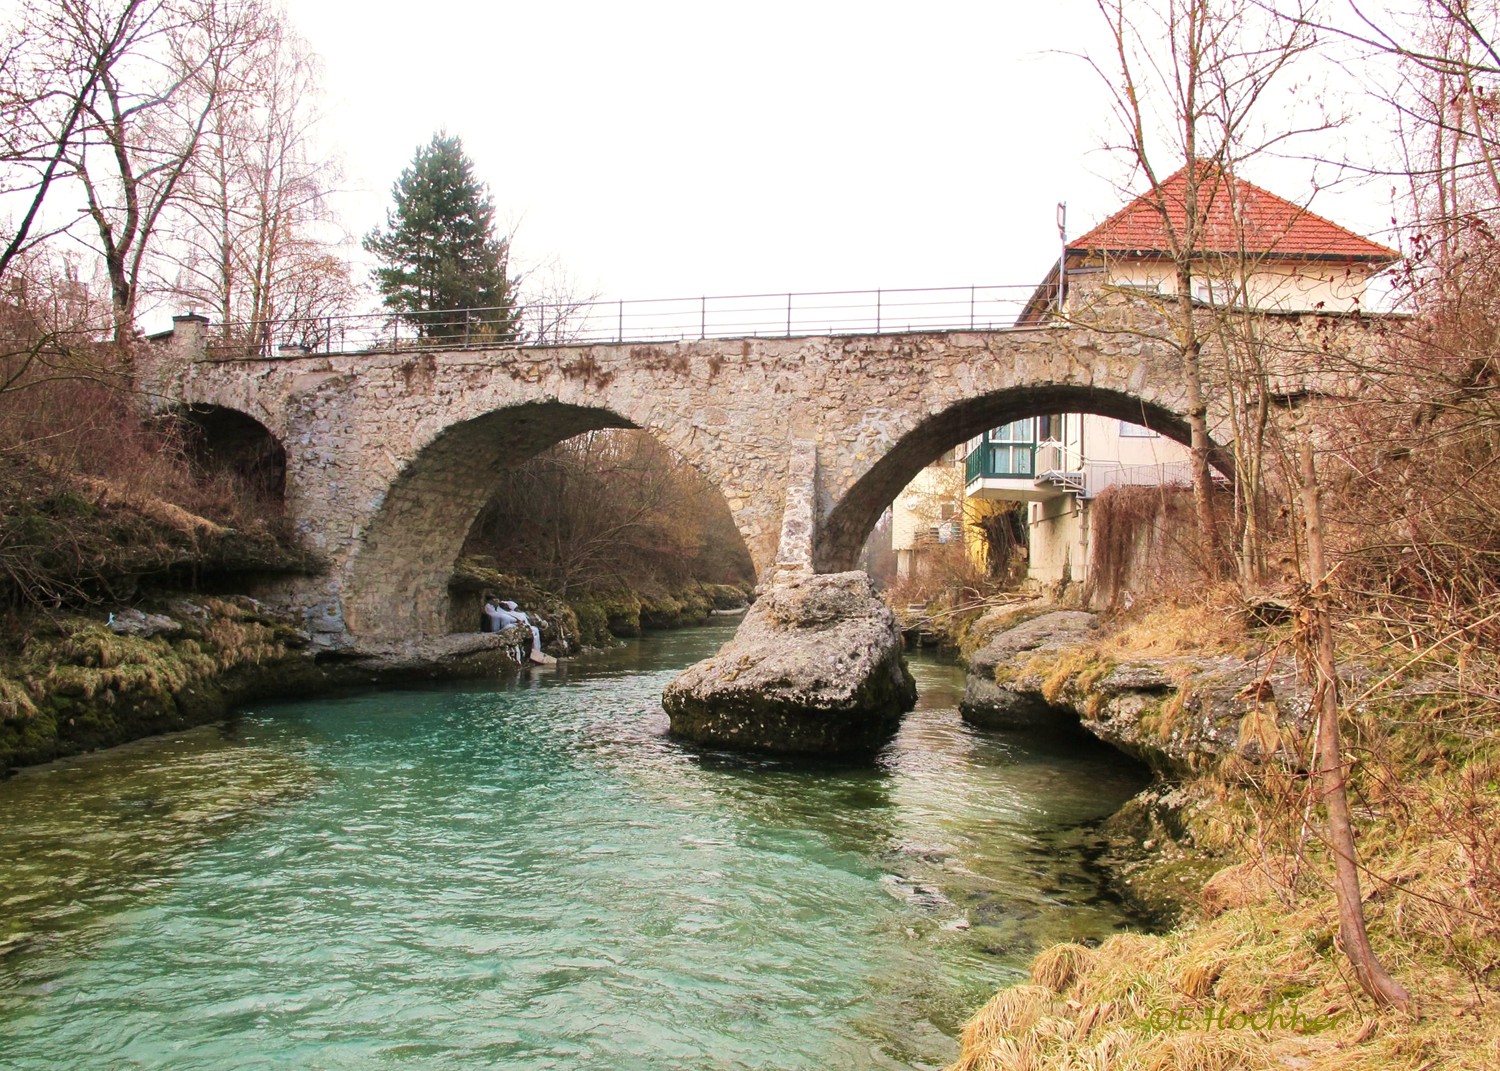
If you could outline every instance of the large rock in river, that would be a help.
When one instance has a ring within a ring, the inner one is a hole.
[[[689,668],[669,685],[662,696],[674,733],[696,742],[725,747],[787,753],[826,754],[870,753],[896,732],[902,715],[915,705],[916,687],[903,659],[901,634],[892,613],[875,595],[872,580],[861,571],[834,574],[806,575],[778,584],[754,603],[733,639],[717,654]]]

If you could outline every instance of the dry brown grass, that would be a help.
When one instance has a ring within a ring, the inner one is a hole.
[[[1267,903],[1274,899],[1289,900],[1300,867],[1294,858],[1272,856],[1233,865],[1220,870],[1206,882],[1200,894],[1200,901],[1204,917],[1211,919],[1229,910]]]
[[[248,553],[262,566],[293,542],[279,500],[238,472],[200,466],[190,454],[185,426],[175,420],[144,421],[138,400],[104,370],[88,375],[81,370],[70,378],[29,382],[0,394],[0,605],[63,607],[130,592],[138,577],[185,563]]]
[[[1377,1009],[1364,997],[1339,946],[1331,862],[1320,838],[1321,818],[1307,778],[1295,767],[1245,766],[1195,782],[1183,790],[1197,801],[1178,814],[1196,850],[1225,850],[1236,860],[1202,885],[1202,918],[1164,936],[1120,935],[1091,950],[1068,944],[1043,952],[1032,965],[1032,985],[988,1007],[952,1071],[990,1069],[1143,1071],[1168,1068],[1305,1069],[1309,1071],[1483,1071],[1500,1068],[1500,770],[1500,703],[1480,686],[1487,668],[1473,665],[1463,680],[1469,687],[1414,688],[1402,674],[1393,675],[1346,713],[1347,748],[1369,926],[1378,954],[1417,998],[1415,1017]],[[1239,618],[1223,610],[1231,596],[1152,606],[1125,616],[1094,652],[1067,652],[1033,660],[1027,671],[1053,684],[1072,682],[1090,665],[1142,657],[1207,656],[1245,650],[1255,642]],[[1264,1013],[1295,1008],[1306,1017],[1335,1016],[1337,1021],[1318,1031],[1282,1025],[1231,1030],[1214,1027],[1209,1016]],[[1173,711],[1157,712],[1157,731],[1170,731]],[[1152,1016],[1187,1025],[1156,1030]]]
[[[1256,643],[1247,627],[1238,592],[1229,585],[1218,585],[1181,599],[1161,599],[1148,603],[1139,603],[1130,610],[1113,617],[1099,644],[1100,653],[1118,660],[1146,658],[1159,659],[1198,655],[1242,654]]]
[[[1035,958],[1031,967],[1031,977],[1033,982],[1054,992],[1062,992],[1091,971],[1096,958],[1095,951],[1079,944],[1067,943],[1047,949]]]
[[[1450,750],[1443,763],[1386,790],[1384,805],[1362,813],[1364,886],[1372,939],[1383,958],[1417,998],[1415,1017],[1377,1009],[1363,996],[1338,945],[1331,863],[1311,828],[1301,855],[1273,852],[1256,803],[1243,788],[1218,787],[1224,802],[1209,805],[1247,859],[1212,876],[1203,888],[1204,918],[1169,935],[1119,935],[1092,951],[1066,945],[1044,951],[1033,964],[1033,987],[1022,987],[1020,996],[995,1004],[976,1037],[993,1039],[985,1052],[967,1048],[953,1069],[1025,1067],[1037,1071],[1106,1067],[1114,1071],[1184,1067],[1264,1071],[1292,1067],[1315,1071],[1386,1071],[1393,1068],[1466,1071],[1500,1066],[1500,874],[1495,867],[1500,838],[1500,762],[1485,748],[1465,756]],[[1338,1018],[1325,1029],[1311,1030],[1263,1019],[1275,1010]],[[1211,1018],[1261,1014],[1264,1028],[1225,1029]]]

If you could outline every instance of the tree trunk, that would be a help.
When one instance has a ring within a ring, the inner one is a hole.
[[[1190,459],[1200,567],[1206,578],[1218,579],[1220,561],[1217,532],[1212,499],[1213,488],[1210,461],[1211,446],[1207,427],[1207,408],[1203,392],[1201,359],[1202,341],[1194,321],[1191,268],[1180,260],[1177,275],[1177,300],[1180,332],[1179,341],[1184,380],[1187,423],[1190,430]]]
[[[1310,583],[1306,622],[1313,642],[1315,681],[1314,704],[1318,717],[1316,746],[1319,793],[1328,818],[1328,840],[1336,861],[1335,891],[1342,944],[1361,986],[1379,1004],[1405,1009],[1410,1006],[1410,994],[1386,970],[1370,947],[1360,890],[1357,856],[1347,797],[1338,722],[1339,701],[1333,633],[1326,606],[1327,594],[1320,496],[1311,441],[1304,428],[1301,444],[1302,491]]]

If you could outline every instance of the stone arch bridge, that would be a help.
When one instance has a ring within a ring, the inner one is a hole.
[[[1046,412],[1089,411],[1146,425],[1180,442],[1188,439],[1180,361],[1162,331],[1142,328],[1143,306],[1121,299],[1095,308],[1091,325],[901,333],[357,353],[274,359],[207,360],[203,320],[180,316],[173,334],[137,371],[156,406],[214,406],[254,418],[286,451],[286,507],[307,547],[326,561],[326,572],[267,595],[289,604],[333,606],[358,645],[401,645],[448,630],[448,580],[473,521],[493,488],[493,474],[563,439],[598,428],[644,428],[692,463],[723,492],[763,583],[779,570],[830,572],[850,569],[882,511],[921,468],[944,451],[993,426]],[[1210,423],[1226,427],[1222,406],[1213,406]]]

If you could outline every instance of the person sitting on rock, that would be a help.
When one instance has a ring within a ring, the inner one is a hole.
[[[527,614],[519,610],[518,604],[513,601],[496,599],[493,595],[488,595],[484,607],[485,631],[498,632],[517,625],[527,627],[532,635],[532,645],[529,659],[536,664],[547,664],[556,661],[542,651],[539,628],[531,622]]]
[[[533,638],[531,653],[531,661],[541,663],[548,657],[542,652],[539,627],[531,623],[529,616],[524,612],[519,610],[518,604],[513,601],[502,601],[498,604],[503,613],[508,611],[509,616],[513,618],[515,623],[529,628]]]
[[[479,631],[504,631],[512,625],[522,624],[522,618],[515,615],[505,608],[505,604],[493,595],[484,595],[484,618],[483,627]],[[514,607],[514,602],[509,604]]]

